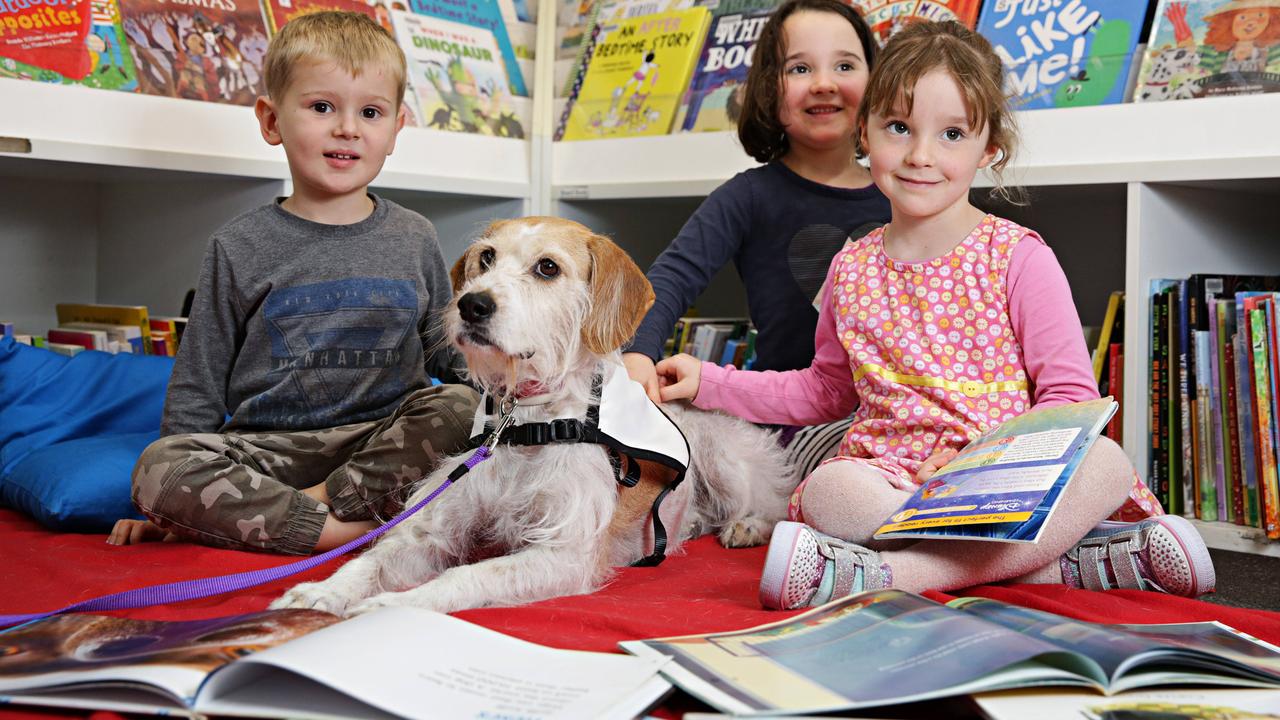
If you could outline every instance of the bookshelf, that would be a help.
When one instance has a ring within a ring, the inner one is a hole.
[[[158,314],[174,314],[195,277],[208,235],[229,218],[289,191],[283,151],[262,142],[250,108],[0,79],[0,211],[5,218],[0,239],[0,267],[10,270],[0,288],[0,304],[9,320],[30,328],[52,325],[55,302],[146,303]],[[1280,117],[1280,94],[1028,112],[1019,116],[1024,145],[1007,179],[1030,189],[1030,207],[992,204],[991,208],[1042,232],[1068,271],[1083,322],[1098,323],[1110,289],[1126,290],[1125,446],[1138,468],[1146,468],[1148,435],[1146,414],[1148,285],[1152,278],[1185,276],[1195,272],[1280,272],[1280,244],[1273,241],[1280,208],[1280,133],[1274,132],[1274,118]],[[515,141],[407,127],[374,190],[433,219],[449,262],[490,218],[553,213],[575,219],[614,237],[647,267],[711,189],[753,164],[730,132],[555,144],[549,139],[561,106],[552,99],[554,63],[540,61],[535,68],[534,116],[530,139]],[[742,314],[746,302],[734,272],[726,267],[698,305],[708,314]],[[1280,544],[1261,543],[1250,530],[1209,522],[1204,531],[1213,546],[1280,556]],[[554,0],[540,1],[538,56],[555,57]]]

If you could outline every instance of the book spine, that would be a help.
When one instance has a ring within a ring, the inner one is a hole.
[[[1272,439],[1273,420],[1270,393],[1270,375],[1264,311],[1255,308],[1249,311],[1250,317],[1255,384],[1254,391],[1258,409],[1257,424],[1257,436],[1260,446],[1260,481],[1264,503],[1263,528],[1269,538],[1280,537],[1280,488],[1277,482],[1277,470],[1275,448]]]
[[[1197,502],[1197,518],[1208,521],[1217,520],[1216,487],[1214,481],[1214,473],[1211,444],[1212,431],[1210,417],[1210,399],[1208,369],[1210,354],[1210,345],[1207,331],[1196,330],[1195,335],[1197,363],[1197,378],[1197,403],[1198,443],[1199,462],[1197,484],[1198,491]]]
[[[1243,526],[1245,517],[1243,502],[1244,488],[1242,480],[1241,445],[1238,430],[1238,403],[1233,340],[1228,340],[1224,346],[1224,369],[1227,375],[1226,382],[1226,399],[1227,403],[1225,423],[1230,451],[1229,459],[1231,467],[1231,483],[1228,489],[1230,500],[1227,520]]]
[[[1179,343],[1178,350],[1179,354],[1178,375],[1180,414],[1180,435],[1182,496],[1177,505],[1181,515],[1190,516],[1194,515],[1195,501],[1195,438],[1193,420],[1194,385],[1189,382],[1190,378],[1188,370],[1190,360],[1191,336],[1189,320],[1189,293],[1187,279],[1176,282],[1179,312],[1178,323]]]
[[[1243,490],[1243,504],[1244,524],[1253,527],[1259,527],[1257,497],[1258,464],[1257,445],[1253,430],[1256,411],[1254,395],[1251,390],[1254,380],[1252,371],[1250,333],[1249,324],[1246,319],[1248,297],[1243,294],[1237,294],[1236,307],[1237,332],[1233,340],[1236,370],[1237,430],[1240,441],[1241,478]]]

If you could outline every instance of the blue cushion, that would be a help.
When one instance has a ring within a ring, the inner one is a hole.
[[[74,527],[79,513],[86,507],[76,498],[63,497],[59,491],[84,492],[84,484],[101,484],[100,491],[110,494],[113,504],[90,492],[85,497],[98,497],[103,509],[85,522],[97,522],[104,513],[115,514],[128,505],[130,471],[145,442],[139,445],[141,435],[158,435],[166,385],[173,365],[172,358],[88,351],[69,357],[0,337],[0,504],[22,508],[38,519],[56,519],[64,527]],[[108,445],[87,444],[75,460],[53,462],[61,452],[75,452],[80,445],[67,445],[68,441],[99,438]],[[30,473],[14,478],[21,464]],[[89,452],[104,452],[101,464]],[[28,457],[39,451],[41,455],[26,466]],[[109,436],[134,435],[127,442]]]
[[[79,532],[108,532],[116,520],[127,517],[141,518],[130,499],[132,469],[142,451],[160,435],[155,432],[89,437],[66,441],[32,451],[13,467],[0,483],[0,503],[25,513],[52,530]]]

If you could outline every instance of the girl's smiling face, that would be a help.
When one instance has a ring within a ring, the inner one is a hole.
[[[815,11],[799,11],[787,18],[783,26],[786,56],[783,68],[782,98],[779,107],[779,119],[793,147],[822,150],[850,141],[856,126],[856,111],[866,87],[869,74],[864,48],[853,26],[843,17],[834,13]]]
[[[1232,32],[1238,40],[1253,40],[1259,37],[1266,28],[1269,21],[1269,14],[1267,8],[1257,8],[1238,11],[1232,20]]]

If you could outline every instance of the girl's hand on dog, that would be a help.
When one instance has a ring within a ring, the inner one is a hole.
[[[622,355],[624,365],[631,380],[641,384],[644,388],[646,393],[654,403],[662,403],[659,378],[653,361],[644,353],[629,352]]]
[[[660,361],[655,368],[661,384],[659,392],[663,402],[684,399],[692,399],[696,397],[700,384],[702,361],[698,360],[690,355],[682,353]]]
[[[951,448],[944,448],[935,452],[924,461],[917,472],[917,482],[923,484],[930,478],[940,469],[955,458],[959,454],[958,450]]]

